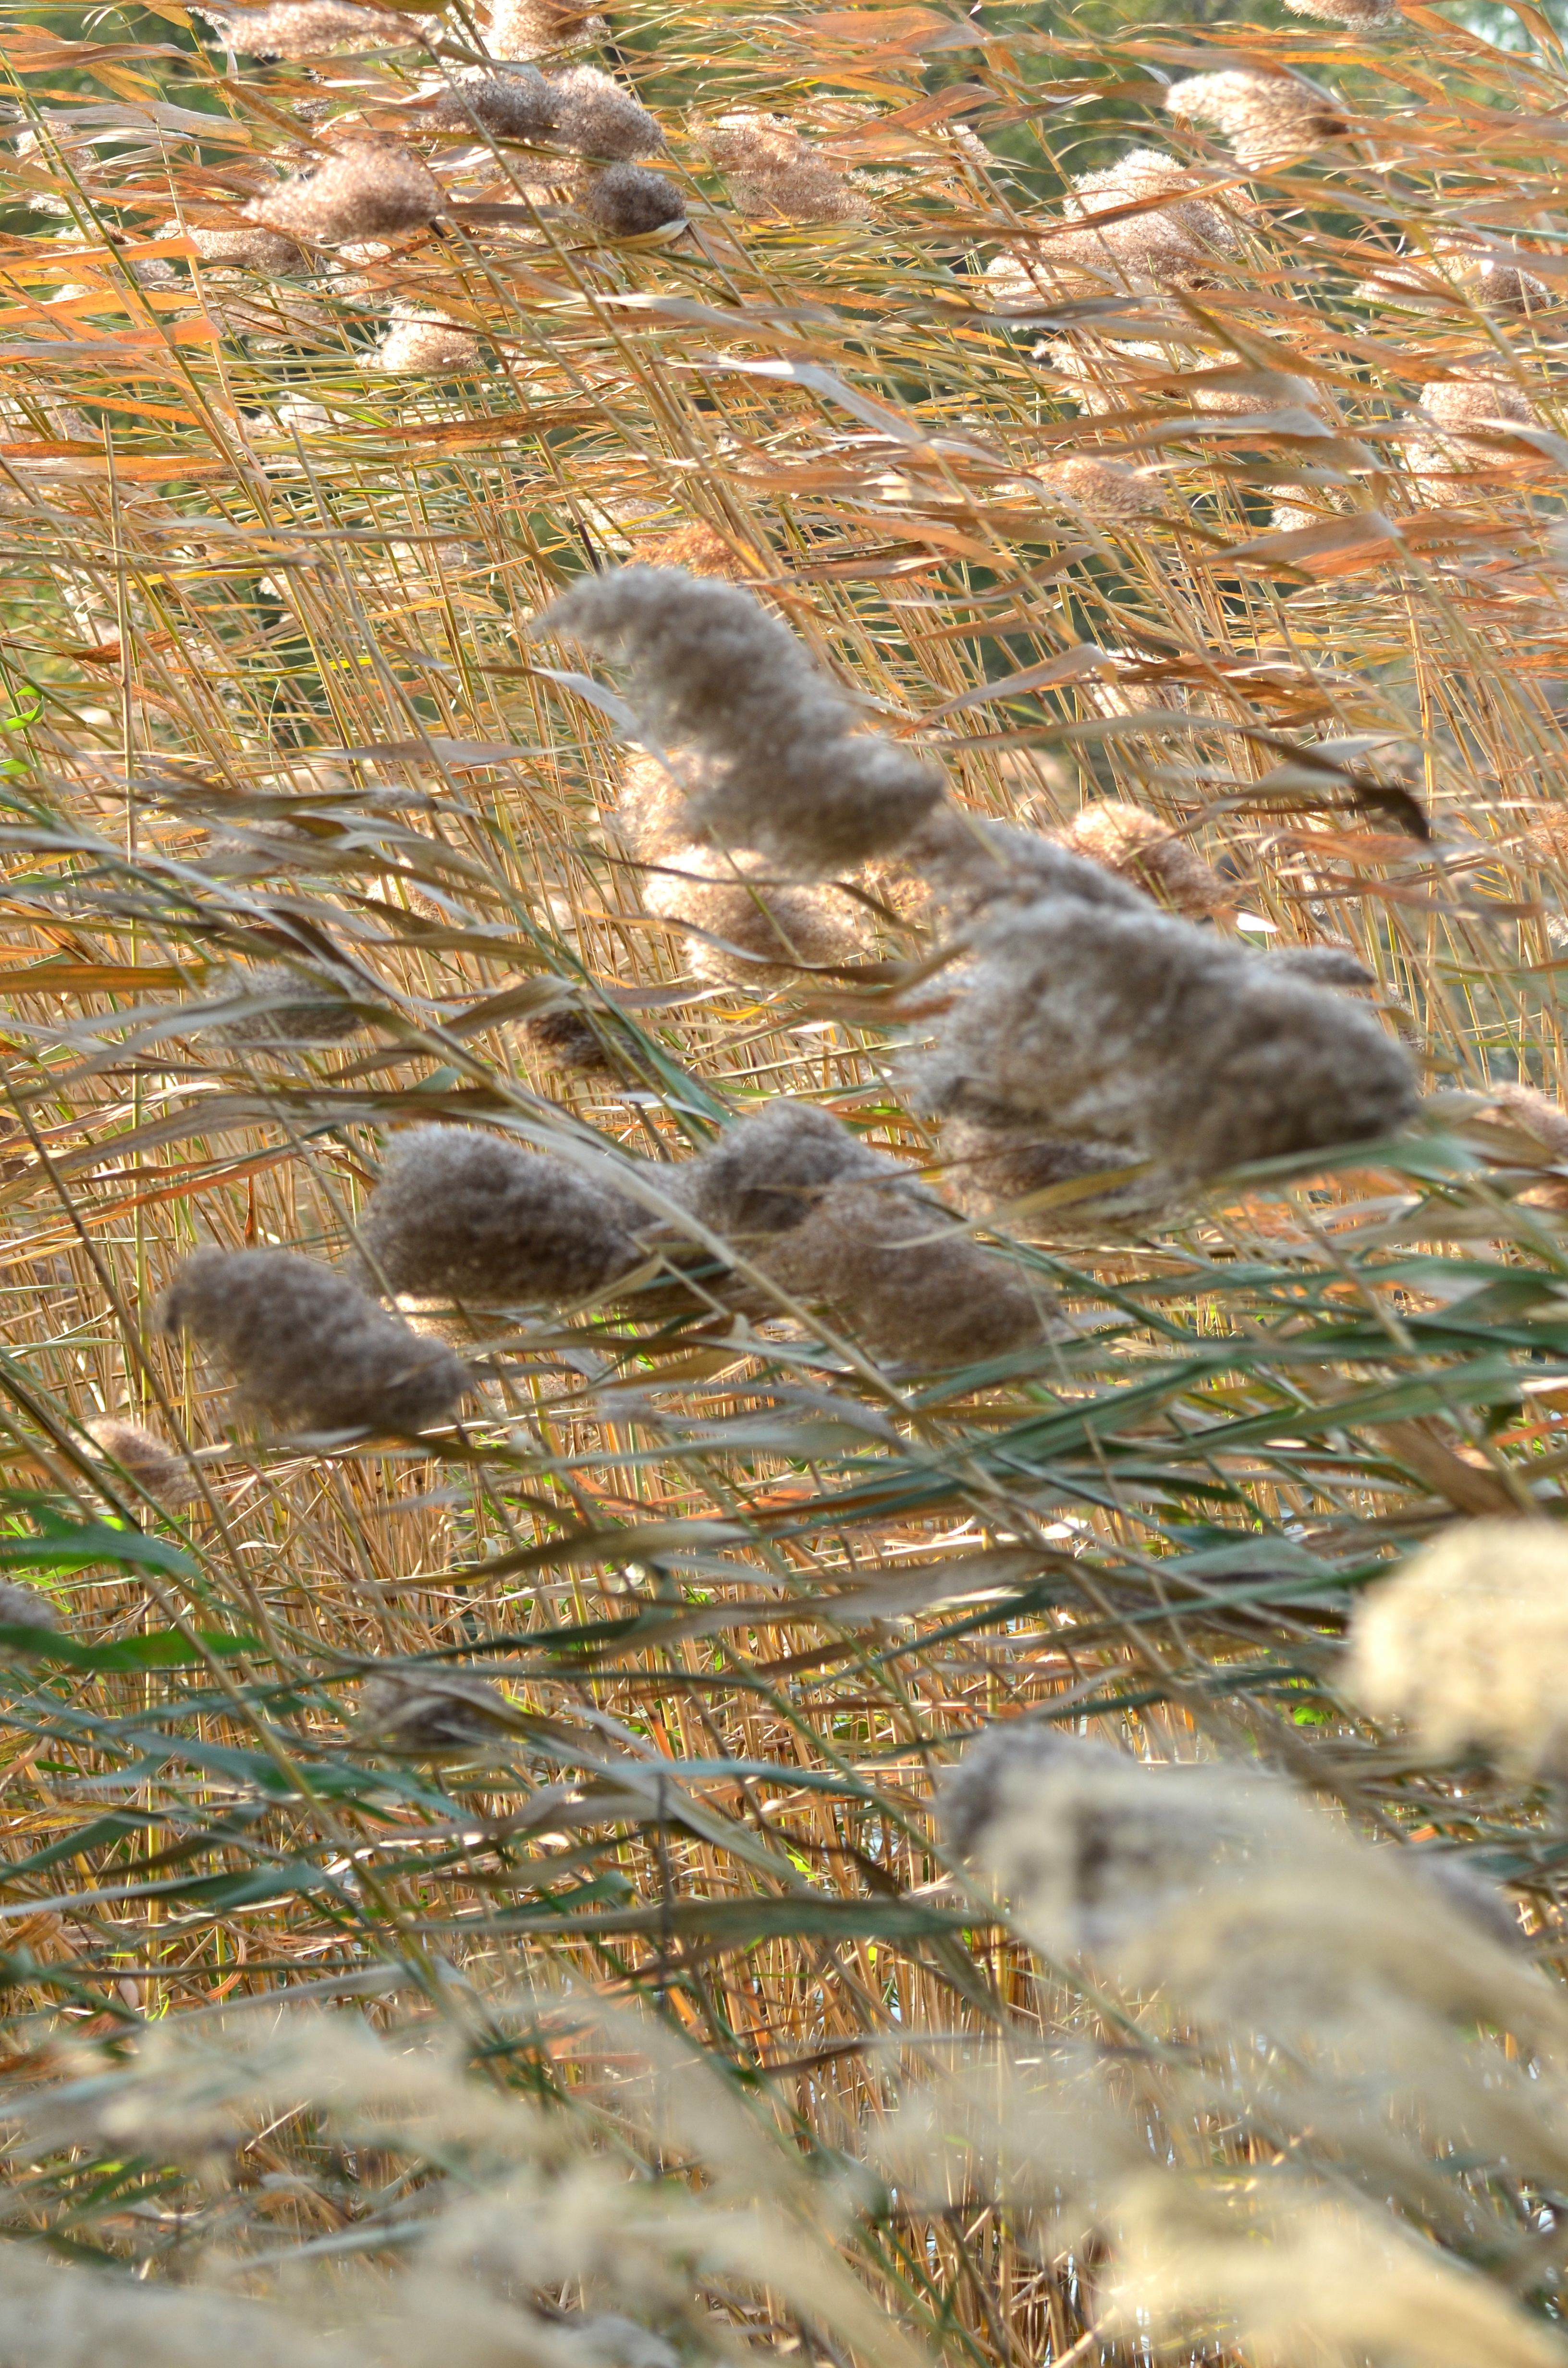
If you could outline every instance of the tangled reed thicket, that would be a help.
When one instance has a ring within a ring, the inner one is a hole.
[[[399,9],[313,0],[197,13],[157,7],[12,12],[0,224],[0,862],[4,862],[0,1615],[5,2351],[12,2366],[415,2368],[462,2355],[540,2368],[696,2368],[767,2351],[841,2368],[1244,2359],[1265,2368],[1564,2368],[1568,2292],[1568,775],[1562,45],[1526,0],[1509,49],[1420,0],[1298,0],[1169,25],[995,5],[668,11],[538,0]]]

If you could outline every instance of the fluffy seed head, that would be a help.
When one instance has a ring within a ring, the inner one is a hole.
[[[1077,177],[1065,205],[1066,215],[1093,222],[1082,238],[1053,240],[1045,251],[1046,263],[1110,260],[1133,279],[1189,284],[1208,279],[1211,258],[1236,251],[1236,232],[1223,211],[1209,199],[1190,193],[1200,187],[1196,176],[1176,159],[1160,151],[1140,148],[1128,152],[1112,166]]]
[[[394,375],[441,377],[472,376],[483,369],[483,349],[479,338],[442,315],[424,313],[402,305],[394,307],[390,325],[378,351],[379,367]]]
[[[1342,25],[1358,31],[1378,31],[1392,27],[1400,21],[1399,0],[1286,0],[1286,6],[1296,14]]]
[[[634,164],[620,163],[593,176],[577,201],[580,211],[606,236],[619,239],[644,235],[686,220],[685,202],[676,186],[664,176]]]
[[[1040,484],[1067,506],[1095,518],[1109,521],[1131,521],[1158,507],[1158,493],[1134,471],[1118,462],[1103,461],[1090,455],[1077,455],[1036,472]]]
[[[705,522],[698,519],[641,548],[641,564],[665,568],[679,568],[697,577],[714,577],[739,582],[751,571],[719,534]]]
[[[311,245],[334,245],[405,233],[429,224],[441,213],[446,199],[438,183],[412,151],[393,142],[360,137],[343,141],[321,163],[246,208],[246,216],[263,226]]]
[[[813,222],[845,221],[866,213],[867,199],[829,160],[821,155],[785,119],[768,114],[741,110],[717,120],[705,141],[713,164],[727,176],[731,199],[737,211],[747,218]]]
[[[171,232],[181,228],[204,261],[250,269],[267,277],[308,269],[308,259],[295,240],[261,228],[215,227],[186,223],[170,225]]]
[[[955,1201],[971,1216],[989,1216],[1005,1211],[1009,1229],[1017,1236],[1043,1240],[1072,1240],[1149,1230],[1170,1208],[1169,1191],[1142,1178],[1105,1186],[1089,1195],[1035,1209],[1016,1206],[1057,1186],[1141,1167],[1143,1155],[1125,1145],[1066,1139],[1040,1131],[1011,1131],[966,1119],[949,1121],[941,1137],[948,1185]]]
[[[384,1748],[420,1757],[441,1757],[497,1737],[505,1732],[506,1700],[493,1682],[463,1672],[432,1667],[380,1670],[367,1679],[360,1690],[358,1725],[368,1739]]]
[[[956,1849],[985,1868],[1009,1895],[1029,1936],[1056,1959],[1114,1952],[1173,1908],[1268,1853],[1280,1836],[1311,1817],[1280,1788],[1245,1788],[1233,1770],[1212,1766],[1149,1768],[1107,1747],[1064,1736],[1049,1726],[1020,1718],[989,1728],[970,1747],[941,1794],[943,1823]]]
[[[362,1225],[365,1246],[395,1292],[476,1303],[552,1304],[592,1296],[641,1261],[635,1231],[644,1221],[636,1204],[552,1157],[522,1149],[501,1136],[472,1129],[425,1125],[397,1136]]]
[[[1481,438],[1505,436],[1508,425],[1534,427],[1537,418],[1529,402],[1512,379],[1503,374],[1501,366],[1491,371],[1477,364],[1467,374],[1429,383],[1423,391],[1423,408],[1445,433],[1460,440],[1478,432]]]
[[[574,1009],[562,1009],[540,1015],[525,1022],[521,1032],[528,1044],[556,1068],[583,1075],[613,1074],[616,1066],[600,1036],[585,1015]]]
[[[918,879],[937,905],[965,919],[988,907],[1057,896],[1132,914],[1148,914],[1148,900],[1142,891],[1099,863],[1053,839],[966,811],[944,802],[900,851],[896,871]]]
[[[1449,1531],[1367,1593],[1354,1620],[1346,1663],[1346,1682],[1356,1700],[1374,1717],[1399,1719],[1437,1759],[1477,1747],[1515,1775],[1568,1771],[1568,1535],[1546,1521],[1479,1520]]]
[[[949,1212],[899,1162],[859,1143],[846,1127],[812,1106],[781,1103],[730,1130],[715,1148],[678,1175],[680,1194],[703,1220],[744,1247],[752,1262],[794,1297],[840,1310],[876,1354],[923,1368],[964,1365],[1007,1351],[1040,1336],[1045,1311],[1039,1297],[1001,1262],[952,1226]]]
[[[415,1432],[447,1416],[471,1385],[466,1369],[449,1350],[386,1314],[350,1280],[314,1261],[283,1251],[207,1249],[187,1259],[160,1304],[161,1327],[172,1334],[187,1333],[235,1374],[244,1407],[286,1427],[327,1429],[368,1428]]]
[[[269,1006],[227,1022],[213,1031],[224,1041],[235,1044],[286,1045],[332,1042],[354,1034],[364,1025],[352,1005],[342,997],[324,994],[286,965],[262,965],[235,977],[231,983],[233,993],[266,1001]]]
[[[686,791],[671,771],[657,757],[643,752],[631,755],[623,768],[613,821],[631,850],[644,862],[657,863],[688,843],[691,824]],[[684,780],[694,780],[701,763],[695,750],[685,748],[674,753]]]
[[[208,11],[232,47],[259,59],[306,59],[350,47],[367,50],[408,44],[423,40],[417,21],[397,13],[351,5],[349,0],[277,0],[271,6]]]
[[[551,78],[550,87],[555,110],[554,138],[576,154],[609,163],[621,163],[662,153],[667,143],[654,118],[611,76],[585,64],[567,68]],[[681,212],[665,214],[661,220],[681,219]]]
[[[608,39],[608,28],[604,17],[570,4],[572,0],[493,0],[485,40],[492,58],[506,61],[523,61],[548,54],[562,48]]]
[[[1187,916],[1202,916],[1233,902],[1233,892],[1212,869],[1155,816],[1125,803],[1107,800],[1083,808],[1062,836],[1065,845]]]
[[[505,74],[483,68],[468,68],[419,99],[414,111],[422,129],[471,133],[476,124],[494,138],[534,142],[550,139],[556,130],[560,108],[556,86],[536,69],[524,66]]]
[[[0,1580],[0,1625],[54,1632],[60,1627],[59,1614],[53,1602],[38,1588],[19,1582]]]
[[[1417,1094],[1407,1056],[1370,1014],[1148,905],[1119,910],[1061,894],[997,913],[964,992],[947,1016],[923,1078],[928,1107],[1009,1128],[1136,1145],[1175,1182],[1192,1182],[1251,1160],[1331,1147],[1395,1130],[1414,1115]]]
[[[1568,1167],[1568,1112],[1548,1096],[1523,1083],[1506,1083],[1491,1088],[1491,1100],[1510,1128],[1523,1133],[1540,1145],[1545,1161],[1552,1166]],[[1558,1178],[1529,1189],[1519,1196],[1526,1204],[1558,1209],[1568,1207],[1568,1178]]]
[[[642,896],[650,911],[693,932],[687,939],[687,956],[696,975],[761,988],[794,973],[800,967],[847,963],[862,950],[843,902],[827,889],[767,883],[766,875],[754,885],[735,874],[763,871],[755,859],[734,858],[693,843],[674,847],[642,880]]]
[[[687,802],[691,821],[726,846],[752,848],[802,877],[846,869],[906,839],[940,794],[940,779],[917,759],[881,738],[850,731],[856,715],[835,689],[818,673],[793,635],[743,588],[673,570],[636,566],[585,580],[549,609],[543,623],[559,636],[626,652],[641,712],[661,746],[694,746],[709,770]]]
[[[1307,945],[1283,947],[1268,958],[1288,973],[1322,987],[1348,992],[1358,992],[1376,985],[1375,978],[1348,944],[1338,941],[1327,941]]]
[[[1170,86],[1164,104],[1180,120],[1207,127],[1231,142],[1238,163],[1250,171],[1285,164],[1318,147],[1324,140],[1343,136],[1348,128],[1343,112],[1329,97],[1298,75],[1237,68],[1199,74]]]
[[[199,1491],[187,1464],[166,1441],[139,1424],[120,1417],[103,1417],[86,1424],[87,1434],[103,1453],[139,1484],[149,1496],[169,1504],[188,1500]]]

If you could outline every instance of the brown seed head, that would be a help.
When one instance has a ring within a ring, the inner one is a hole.
[[[1072,1240],[1147,1231],[1171,1211],[1169,1188],[1141,1178],[1108,1183],[1096,1192],[1032,1209],[1017,1206],[1061,1185],[1104,1178],[1143,1165],[1143,1154],[1126,1145],[1055,1137],[1041,1130],[1023,1131],[984,1125],[971,1119],[953,1119],[943,1126],[941,1141],[946,1177],[952,1197],[969,1215],[983,1217],[1002,1213],[1014,1235],[1032,1239]]]
[[[204,261],[253,270],[268,278],[309,269],[309,259],[294,240],[261,228],[217,227],[187,223],[168,225],[170,234],[181,229]]]
[[[370,50],[423,43],[424,37],[417,19],[394,12],[350,5],[350,0],[278,0],[267,7],[202,10],[220,27],[230,47],[259,59],[307,59],[348,48]]]
[[[1084,453],[1048,466],[1035,473],[1042,486],[1064,505],[1089,517],[1109,522],[1133,520],[1159,507],[1158,491],[1135,471],[1121,464]]]
[[[685,201],[675,185],[664,176],[639,165],[622,162],[592,176],[577,200],[579,210],[606,237],[620,239],[642,236],[686,220]]]
[[[396,1137],[361,1227],[366,1247],[394,1292],[492,1304],[558,1304],[593,1296],[641,1261],[637,1232],[646,1221],[636,1203],[553,1157],[523,1149],[503,1136],[463,1127],[422,1126]]]
[[[442,377],[473,376],[484,369],[484,350],[479,338],[445,317],[400,305],[393,308],[391,324],[377,353],[381,369],[395,375]]]
[[[568,67],[551,78],[550,85],[556,112],[554,137],[576,154],[617,164],[662,153],[667,142],[654,118],[612,77],[588,65]],[[678,219],[678,214],[665,214],[665,220]]]
[[[1103,801],[1083,808],[1062,835],[1064,845],[1140,887],[1176,911],[1196,917],[1233,903],[1234,894],[1202,858],[1197,855],[1164,823],[1143,810],[1118,801]]]
[[[119,1417],[102,1417],[86,1424],[87,1435],[105,1455],[128,1474],[150,1496],[168,1505],[187,1501],[199,1492],[189,1467],[170,1444],[138,1423]]]
[[[694,576],[740,581],[756,571],[705,521],[696,520],[639,548],[639,563],[657,567],[681,569]]]
[[[667,569],[634,566],[585,580],[552,606],[540,623],[562,637],[623,650],[631,660],[640,712],[661,746],[694,746],[710,770],[688,802],[692,822],[726,846],[752,848],[800,877],[835,871],[903,841],[940,795],[940,778],[900,747],[873,735],[851,732],[855,711],[811,663],[797,639],[743,588]]]
[[[1401,12],[1397,0],[1286,0],[1286,6],[1295,14],[1338,24],[1358,31],[1374,32],[1395,27],[1400,21]]]
[[[1412,1118],[1418,1099],[1408,1057],[1371,1014],[1139,899],[1137,909],[1117,908],[1057,893],[1028,905],[998,906],[965,991],[944,1019],[923,1079],[927,1106],[989,1124],[1137,1146],[1178,1185],[1212,1176],[1248,1161],[1342,1144],[1394,1131]]]
[[[643,878],[642,898],[650,912],[687,928],[687,955],[695,974],[762,989],[807,967],[852,962],[862,950],[847,902],[830,889],[770,883],[761,862],[690,843],[671,848]]]
[[[585,1075],[615,1074],[617,1066],[599,1032],[584,1013],[569,1008],[548,1012],[524,1022],[521,1032],[526,1042],[554,1067],[570,1073]]]
[[[286,1427],[328,1429],[353,1428],[417,1431],[448,1415],[471,1385],[466,1368],[439,1343],[421,1338],[382,1310],[349,1279],[304,1257],[280,1251],[208,1249],[187,1259],[161,1302],[160,1326],[170,1334],[187,1333],[236,1375],[244,1406]]]
[[[787,120],[775,115],[741,111],[721,118],[706,134],[706,145],[714,165],[727,176],[731,199],[738,212],[748,218],[813,222],[843,221],[862,215],[869,210],[866,198],[830,160],[820,154]]]
[[[368,1678],[360,1691],[358,1725],[364,1736],[381,1748],[418,1757],[442,1757],[473,1748],[476,1744],[497,1740],[506,1732],[506,1702],[493,1682],[467,1673],[433,1666],[389,1668]]]
[[[1325,140],[1344,136],[1348,128],[1343,112],[1328,96],[1302,78],[1290,74],[1267,74],[1250,69],[1228,69],[1190,77],[1169,87],[1164,104],[1181,121],[1205,126],[1231,142],[1238,163],[1250,171],[1287,164],[1316,148]]]
[[[213,1031],[225,1042],[237,1044],[288,1045],[332,1042],[354,1034],[365,1024],[352,1005],[344,996],[326,995],[289,966],[261,965],[236,975],[229,984],[233,994],[265,1001],[267,1007],[226,1022]]]
[[[570,4],[570,0],[493,0],[485,41],[492,58],[506,61],[526,61],[565,48],[607,40],[609,28],[604,17]]]
[[[343,141],[318,165],[247,207],[246,215],[261,225],[312,245],[333,245],[402,233],[430,223],[441,213],[446,200],[439,185],[418,158],[400,143],[365,137]]]
[[[524,66],[506,73],[469,67],[419,99],[410,110],[421,129],[471,133],[476,126],[495,139],[537,142],[550,139],[555,132],[560,111],[558,90],[536,69]]]

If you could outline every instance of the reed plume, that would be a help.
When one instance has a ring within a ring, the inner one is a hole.
[[[423,1125],[395,1137],[362,1224],[362,1240],[379,1269],[395,1292],[484,1303],[555,1304],[595,1295],[641,1261],[636,1232],[645,1221],[635,1203],[555,1158],[525,1150],[502,1136],[467,1128]]]
[[[881,738],[851,732],[854,711],[810,663],[793,636],[742,588],[671,571],[635,566],[582,583],[547,610],[539,629],[626,653],[643,718],[664,746],[693,746],[704,760],[704,779],[687,800],[693,823],[724,844],[751,848],[807,877],[853,865],[905,839],[940,794],[940,780],[920,762]]]
[[[740,214],[752,219],[817,222],[848,221],[868,212],[868,199],[830,160],[821,154],[788,120],[778,116],[742,110],[721,117],[705,133],[705,145],[714,165],[726,176],[731,201]]]
[[[88,1437],[108,1460],[131,1476],[149,1496],[171,1506],[189,1499],[199,1493],[190,1467],[169,1442],[135,1421],[118,1417],[99,1417],[85,1425]]]
[[[348,1279],[311,1259],[286,1251],[206,1249],[187,1259],[159,1304],[159,1327],[170,1335],[188,1334],[238,1379],[242,1409],[285,1426],[325,1430],[366,1428],[416,1432],[447,1417],[471,1386],[466,1368],[448,1349],[386,1314]]]
[[[446,201],[439,185],[413,152],[392,141],[356,136],[340,142],[322,162],[245,207],[245,216],[259,225],[307,245],[329,246],[398,235],[430,225],[441,212]]]
[[[1205,126],[1230,142],[1239,164],[1247,170],[1265,170],[1290,163],[1347,133],[1345,113],[1332,98],[1301,77],[1287,72],[1267,73],[1248,68],[1233,68],[1202,74],[1174,84],[1163,102],[1170,113],[1183,122]]]

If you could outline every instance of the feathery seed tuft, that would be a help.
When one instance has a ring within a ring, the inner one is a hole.
[[[1065,845],[1189,916],[1204,915],[1233,903],[1233,891],[1160,819],[1131,804],[1108,800],[1083,808],[1062,835]]]
[[[505,1304],[553,1304],[591,1296],[639,1264],[642,1255],[635,1235],[646,1220],[634,1202],[579,1173],[563,1161],[517,1146],[502,1136],[467,1128],[423,1125],[396,1137],[362,1224],[364,1243],[395,1292]]]
[[[1327,140],[1344,136],[1349,129],[1342,108],[1323,91],[1298,75],[1237,68],[1199,74],[1171,85],[1164,101],[1166,110],[1182,121],[1205,126],[1231,142],[1238,163],[1250,171],[1287,164],[1311,152]]]
[[[664,176],[634,164],[620,163],[593,176],[576,200],[580,211],[608,238],[622,239],[642,236],[686,220],[685,201],[676,185]]]
[[[335,245],[402,233],[430,224],[442,211],[446,199],[438,183],[415,154],[397,142],[364,136],[343,140],[322,162],[245,208],[246,218],[265,227],[310,245]]]
[[[272,59],[302,60],[350,47],[369,50],[424,43],[425,37],[416,18],[398,13],[352,5],[350,0],[275,0],[275,5],[257,8],[202,9],[233,49],[265,62]]]
[[[54,1632],[60,1629],[60,1618],[56,1606],[40,1588],[19,1582],[0,1579],[0,1625]]]
[[[468,68],[418,98],[409,109],[422,129],[471,133],[476,125],[494,138],[531,142],[544,142],[554,135],[561,111],[557,85],[533,67],[518,66],[505,73],[484,68]]]
[[[940,778],[918,759],[880,737],[853,732],[854,710],[812,664],[794,636],[742,587],[645,565],[586,580],[554,604],[535,629],[627,653],[642,712],[657,739],[670,749],[693,745],[708,770],[687,801],[692,821],[725,844],[755,849],[793,873],[818,875],[848,867],[906,839],[940,794]]]
[[[731,199],[739,214],[751,219],[778,219],[803,222],[845,221],[867,213],[867,198],[849,183],[843,172],[813,148],[787,120],[775,115],[742,110],[721,117],[706,133],[706,147],[714,165],[726,176]]]
[[[556,118],[553,137],[578,154],[609,163],[623,163],[661,153],[667,143],[654,118],[612,77],[591,66],[568,67],[549,79]],[[677,220],[685,209],[673,187],[656,176],[647,176],[669,192],[669,201],[680,204],[680,211],[665,214],[661,220]]]
[[[108,1458],[136,1481],[150,1496],[169,1505],[188,1500],[199,1492],[189,1467],[170,1444],[138,1423],[122,1417],[104,1417],[86,1424],[87,1435]]]
[[[484,369],[484,353],[481,339],[441,314],[424,313],[400,304],[394,307],[390,324],[377,352],[381,369],[394,375],[441,377],[473,376]]]
[[[206,1249],[186,1260],[160,1304],[160,1327],[171,1334],[187,1333],[236,1375],[242,1406],[290,1429],[369,1429],[415,1432],[448,1416],[471,1385],[467,1370],[450,1351],[388,1315],[349,1279],[309,1258],[287,1251]]]
[[[381,1748],[418,1757],[442,1757],[473,1748],[476,1744],[498,1739],[506,1732],[506,1702],[494,1682],[464,1672],[432,1666],[384,1669],[369,1676],[360,1689],[358,1725],[367,1738]]]

